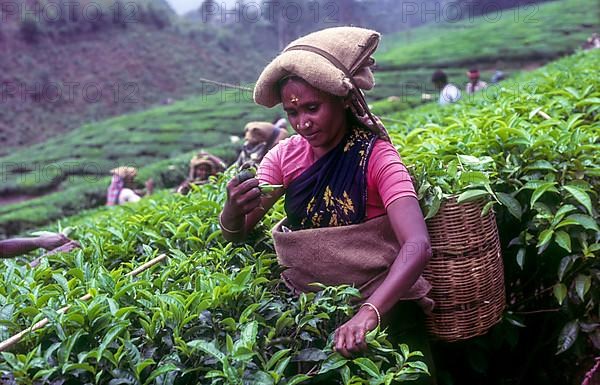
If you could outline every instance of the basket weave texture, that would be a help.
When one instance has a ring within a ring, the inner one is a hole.
[[[493,211],[482,217],[481,214],[485,201],[481,201],[458,204],[453,197],[443,203],[437,215],[427,221],[433,255],[424,272],[424,276],[433,286],[429,296],[437,303],[433,313],[427,317],[427,328],[435,338],[449,342],[462,340],[484,334],[501,319],[505,304],[505,293],[503,267],[498,231]]]

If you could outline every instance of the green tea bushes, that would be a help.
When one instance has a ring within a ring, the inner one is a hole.
[[[51,319],[48,327],[30,334],[10,352],[4,352],[0,369],[13,375],[18,384],[39,381],[72,381],[77,383],[206,384],[299,384],[315,377],[336,382],[363,384],[414,378],[427,372],[427,367],[419,359],[420,352],[410,352],[406,345],[392,347],[381,330],[369,334],[370,355],[348,360],[333,352],[331,342],[335,327],[355,311],[349,302],[358,292],[350,287],[324,288],[321,292],[292,296],[279,279],[279,271],[267,229],[282,217],[281,203],[265,220],[248,245],[237,246],[223,241],[216,218],[225,199],[225,184],[231,174],[214,183],[196,187],[188,198],[164,192],[133,206],[116,207],[70,221],[85,248],[73,254],[53,256],[43,260],[38,268],[30,269],[19,261],[5,260],[0,288],[1,337],[7,337],[45,317]],[[161,253],[168,254],[168,261],[131,278],[127,273]],[[67,304],[72,305],[68,312],[60,315],[56,310]],[[77,300],[86,293],[92,294],[89,301]]]
[[[598,223],[600,195],[600,77],[600,49],[592,52],[583,52],[557,62],[500,87],[492,98],[483,95],[457,105],[442,109],[429,107],[406,117],[406,135],[397,127],[391,131],[395,144],[412,171],[424,211],[428,217],[434,216],[442,200],[449,196],[458,196],[459,201],[488,199],[482,214],[491,209],[497,210],[505,266],[509,308],[506,318],[509,323],[526,328],[521,331],[522,342],[528,339],[543,351],[561,353],[569,351],[580,361],[599,349],[598,308],[598,257],[600,253],[600,227]],[[516,351],[519,347],[514,330],[504,335],[510,335]],[[549,353],[548,360],[563,360],[560,356],[556,359]],[[539,326],[540,335],[534,331]],[[552,340],[553,347],[546,346]]]

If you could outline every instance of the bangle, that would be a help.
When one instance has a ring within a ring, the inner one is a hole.
[[[220,213],[219,216],[219,224],[222,230],[228,233],[233,234],[240,233],[244,230],[242,229],[234,230],[230,230],[226,227],[224,225],[222,221],[222,217]]]
[[[369,308],[373,309],[377,316],[378,324],[377,322],[377,327],[379,327],[381,323],[381,320],[380,313],[376,306],[371,303],[367,302],[366,302],[362,304],[359,309],[360,309],[366,306],[371,307]]]

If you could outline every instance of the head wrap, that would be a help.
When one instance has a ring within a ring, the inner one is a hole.
[[[189,179],[195,179],[195,170],[198,166],[203,165],[208,166],[210,170],[208,175],[213,175],[224,170],[224,164],[221,160],[214,156],[208,154],[204,152],[200,152],[190,160]]]
[[[250,143],[255,143],[266,142],[270,139],[273,134],[275,127],[272,123],[266,122],[250,122],[246,124],[244,131],[245,133],[245,140]]]
[[[133,167],[121,166],[122,167],[118,167],[111,170],[111,174],[116,175],[122,178],[127,179],[134,179],[137,174],[137,169]]]
[[[325,92],[342,97],[351,96],[353,113],[363,124],[365,115],[369,118],[368,128],[384,137],[388,137],[386,131],[371,113],[361,90],[370,90],[374,85],[374,79],[370,68],[375,62],[371,56],[377,48],[380,38],[380,33],[372,30],[354,27],[334,27],[315,32],[295,40],[262,71],[254,90],[254,99],[256,103],[268,107],[272,107],[281,103],[280,88],[280,80],[290,76],[298,76],[314,87]]]

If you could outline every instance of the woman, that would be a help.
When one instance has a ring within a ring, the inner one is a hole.
[[[370,57],[379,42],[379,33],[365,29],[349,27],[339,27],[316,32],[295,41],[262,72],[253,95],[258,104],[271,107],[281,102],[291,124],[298,134],[281,142],[267,154],[258,171],[258,179],[252,178],[241,183],[235,178],[228,183],[228,199],[219,218],[224,237],[232,241],[241,241],[281,196],[285,193],[286,226],[292,230],[291,234],[323,231],[368,226],[372,223],[386,223],[398,244],[393,260],[377,284],[366,293],[361,290],[366,301],[352,318],[336,330],[334,348],[346,357],[366,349],[365,334],[377,326],[381,317],[390,312],[399,299],[409,298],[431,254],[427,230],[410,177],[380,123],[370,112],[360,89],[370,89],[373,85],[373,77],[369,68],[374,62]],[[268,195],[261,195],[259,183],[282,184],[282,188]],[[353,251],[350,247],[338,254],[340,258]],[[293,268],[291,281],[298,282]],[[349,262],[344,259],[339,268]]]
[[[112,177],[111,182],[107,190],[107,206],[120,205],[130,202],[136,202],[140,200],[143,192],[134,190],[133,187],[135,178],[137,174],[137,168],[122,166],[111,170]],[[148,179],[145,183],[146,189],[146,195],[152,194],[154,185],[152,179]]]
[[[190,164],[189,176],[177,187],[176,192],[185,195],[190,191],[192,185],[201,185],[208,182],[210,176],[213,176],[224,171],[226,167],[224,161],[217,157],[206,152],[202,151],[191,159]]]
[[[280,141],[288,136],[285,119],[278,119],[276,123],[262,122],[250,122],[245,126],[244,133],[245,138],[243,147],[235,163],[238,168],[245,166],[254,166],[260,163],[268,151],[276,145]]]

